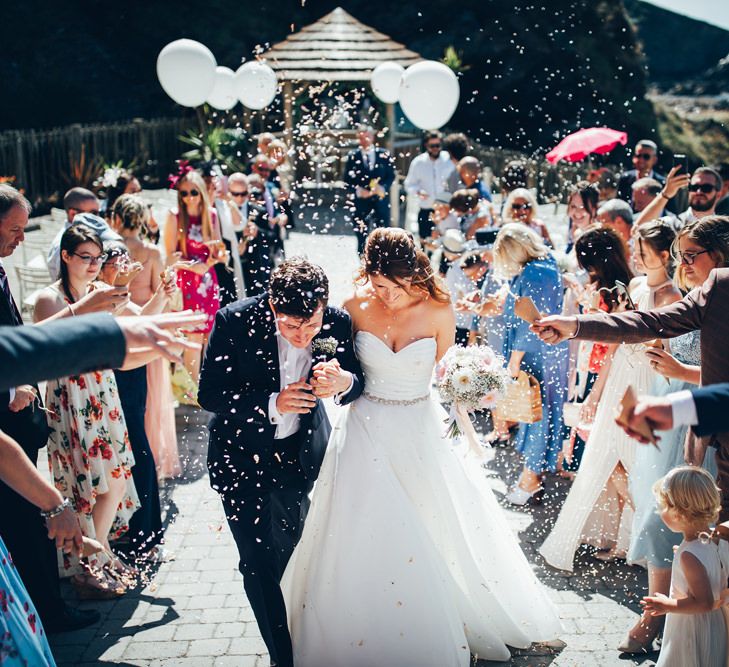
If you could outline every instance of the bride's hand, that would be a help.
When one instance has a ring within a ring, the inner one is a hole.
[[[351,386],[351,374],[343,370],[336,358],[329,361],[317,363],[313,368],[313,376],[311,382],[314,395],[318,398],[328,398],[345,391]]]

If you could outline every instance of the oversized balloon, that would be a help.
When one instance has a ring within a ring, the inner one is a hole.
[[[196,41],[188,39],[180,39],[166,45],[159,54],[157,60],[157,75],[163,89],[174,101],[183,106],[192,107],[198,106],[204,103],[212,92],[216,77],[216,61],[211,51],[204,45]]]
[[[374,93],[380,100],[386,103],[395,103],[399,101],[400,82],[405,69],[397,63],[393,62],[383,62],[374,69],[371,76],[371,85]]]
[[[235,75],[235,83],[236,93],[243,105],[250,109],[257,110],[262,109],[269,105],[276,96],[278,84],[276,74],[269,66],[258,61],[251,61],[240,66]]]
[[[444,64],[434,61],[422,61],[407,68],[404,73],[400,84],[399,99],[400,105],[407,118],[419,129],[438,129],[448,122],[457,108],[460,94],[458,79],[452,70]]]
[[[215,108],[221,110],[228,110],[234,107],[238,102],[235,86],[235,74],[230,68],[219,66],[216,69],[215,81],[213,89],[207,99],[208,103]]]

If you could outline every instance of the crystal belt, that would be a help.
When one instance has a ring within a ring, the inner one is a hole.
[[[421,402],[427,401],[431,396],[427,395],[412,399],[389,399],[377,396],[363,390],[362,396],[371,401],[374,402],[387,405],[408,406],[414,405]]]

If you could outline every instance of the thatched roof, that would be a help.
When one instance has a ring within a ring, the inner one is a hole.
[[[406,67],[423,59],[419,54],[408,49],[403,45],[357,20],[344,10],[338,7],[314,23],[293,34],[260,55],[276,72],[280,80],[301,81],[368,81],[372,71],[380,62],[393,61]]]

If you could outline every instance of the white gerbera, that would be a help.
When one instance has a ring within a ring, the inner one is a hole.
[[[471,389],[473,382],[473,374],[471,370],[467,368],[455,370],[452,381],[457,392],[466,392]]]

